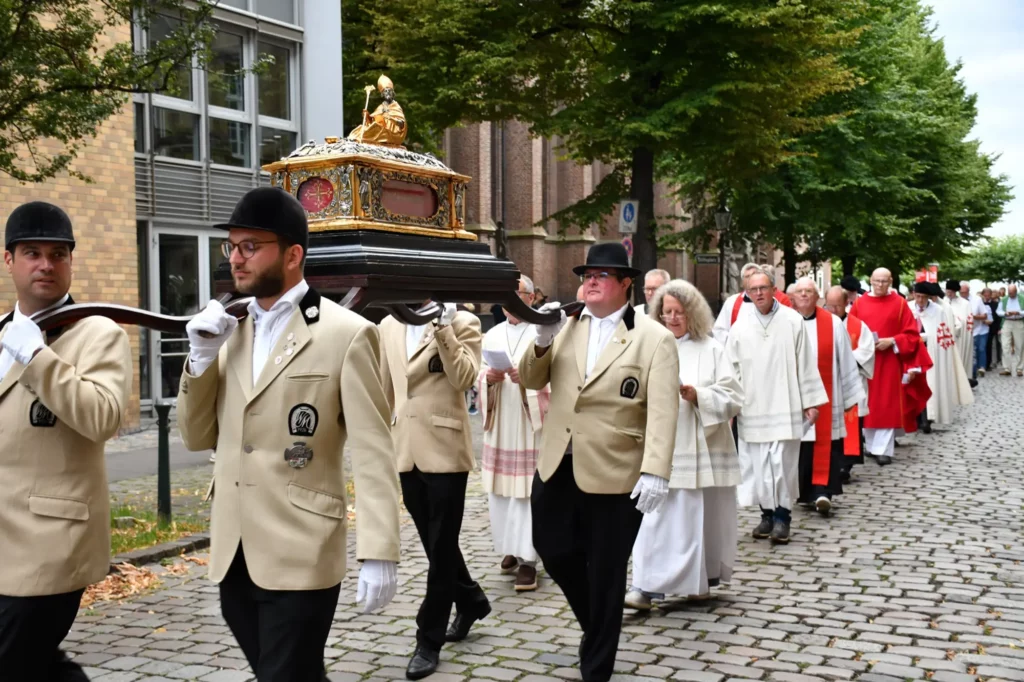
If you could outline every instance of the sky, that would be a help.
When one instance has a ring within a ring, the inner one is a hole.
[[[1024,233],[1024,0],[923,0],[934,9],[932,20],[936,36],[944,40],[947,57],[952,63],[959,60],[963,63],[961,75],[969,91],[977,95],[978,118],[971,137],[981,140],[983,152],[1002,155],[995,165],[996,172],[1007,174],[1016,198],[1006,205],[1005,216],[986,233],[992,237]]]

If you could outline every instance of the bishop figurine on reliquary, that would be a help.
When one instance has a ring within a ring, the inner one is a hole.
[[[407,134],[407,126],[403,110],[395,100],[393,83],[387,76],[381,75],[377,83],[377,88],[384,100],[370,115],[365,107],[363,111],[363,124],[353,129],[347,139],[361,142],[396,147],[401,146]],[[373,87],[367,85],[367,107]]]

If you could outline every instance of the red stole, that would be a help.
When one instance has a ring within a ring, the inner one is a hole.
[[[739,313],[744,302],[744,294],[740,292],[735,300],[731,315],[730,327],[736,322]]]
[[[832,314],[821,308],[816,308],[816,319],[818,369],[827,394],[828,402],[818,407],[819,415],[815,425],[815,438],[813,450],[812,485],[827,486],[829,481],[832,439],[833,379],[833,329]]]
[[[855,405],[844,414],[846,433],[844,441],[844,454],[848,456],[861,456],[859,421],[859,407]],[[852,348],[857,348],[862,330],[862,321],[857,317],[848,313],[846,321],[846,327],[850,337]]]
[[[793,308],[792,302],[790,298],[782,290],[776,289],[773,296],[779,303],[788,307]]]

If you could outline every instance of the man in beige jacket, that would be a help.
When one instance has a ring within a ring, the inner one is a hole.
[[[550,383],[551,395],[532,493],[534,544],[548,573],[560,586],[584,632],[580,648],[582,678],[586,682],[606,682],[612,675],[620,633],[628,560],[644,514],[656,509],[667,495],[678,416],[679,360],[672,332],[629,306],[629,292],[639,271],[630,266],[624,247],[618,242],[594,245],[589,251],[586,264],[573,269],[584,283],[585,309],[578,320],[538,326],[537,341],[520,361],[519,374],[523,387],[536,390]],[[542,307],[542,311],[557,309],[557,302]]]
[[[68,293],[72,276],[72,254],[75,244],[70,218],[58,207],[42,202],[32,202],[15,209],[6,223],[4,258],[18,297],[14,311],[0,320],[0,479],[0,546],[4,555],[0,576],[0,679],[88,682],[82,668],[65,657],[58,647],[73,624],[85,586],[104,579],[110,566],[109,498],[103,444],[120,429],[132,382],[132,360],[127,334],[108,318],[92,317],[43,334],[30,316],[73,302]]]
[[[381,322],[383,382],[394,416],[393,432],[404,502],[416,525],[429,563],[426,592],[417,616],[417,646],[405,672],[408,679],[419,679],[434,673],[439,661],[439,652],[444,643],[464,639],[473,623],[489,614],[491,607],[485,594],[469,573],[459,547],[468,474],[476,466],[464,393],[474,384],[480,367],[482,337],[478,317],[446,303],[441,318],[423,326],[408,326],[389,316]],[[448,622],[454,603],[457,615],[449,629]]]
[[[253,189],[240,200],[224,229],[229,230],[225,247],[237,291],[254,296],[247,318],[240,324],[215,300],[188,324],[190,351],[178,393],[178,421],[183,441],[190,450],[216,449],[211,527],[210,577],[219,584],[223,614],[259,682],[321,682],[325,676],[323,654],[346,569],[346,499],[343,448],[350,438],[356,491],[356,559],[362,562],[357,593],[365,613],[385,606],[395,594],[399,553],[398,482],[388,423],[388,409],[379,372],[379,338],[375,325],[318,294],[302,278],[309,233],[305,212],[293,196],[276,187]]]

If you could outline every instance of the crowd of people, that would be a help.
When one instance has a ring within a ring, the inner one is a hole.
[[[488,500],[496,561],[515,591],[536,590],[544,572],[562,590],[582,631],[578,657],[583,681],[606,682],[613,674],[624,607],[648,611],[667,598],[705,599],[731,576],[737,553],[738,506],[757,506],[762,516],[750,535],[774,543],[789,543],[795,505],[829,517],[858,462],[892,463],[897,437],[951,422],[955,407],[972,401],[972,383],[988,369],[992,337],[1002,333],[1002,372],[1024,371],[1024,310],[1013,286],[1005,296],[968,297],[958,282],[915,285],[911,303],[892,289],[892,275],[883,268],[871,273],[869,294],[855,278],[821,292],[809,277],[795,282],[788,296],[777,290],[772,266],[749,264],[742,269],[743,290],[728,298],[716,318],[699,290],[659,269],[640,276],[620,243],[595,244],[576,268],[583,310],[570,318],[555,300],[538,305],[550,323],[532,325],[510,314],[483,335],[480,317],[447,301],[429,325],[411,325],[389,316],[378,325],[320,295],[303,277],[310,235],[305,212],[294,196],[271,186],[247,192],[222,228],[235,289],[252,299],[241,321],[214,299],[187,323],[189,347],[177,396],[177,423],[186,448],[214,451],[209,577],[218,585],[222,615],[260,682],[322,682],[326,677],[323,655],[348,565],[345,445],[351,452],[355,489],[356,600],[363,614],[384,608],[399,590],[400,503],[415,523],[429,566],[406,677],[417,680],[436,672],[444,644],[462,640],[492,609],[488,594],[470,573],[459,544],[469,473],[477,467],[467,395],[474,389],[483,426],[482,481]],[[5,260],[19,298],[14,311],[0,320],[0,416],[8,434],[3,443],[0,540],[12,559],[0,574],[0,668],[13,679],[85,680],[81,667],[60,652],[86,586],[103,578],[109,565],[109,514],[102,444],[119,430],[128,400],[133,367],[127,334],[110,319],[92,317],[43,332],[32,316],[68,305],[74,237],[71,222],[59,207],[34,201],[14,211],[6,224]],[[524,274],[517,293],[526,305],[537,305],[537,288]],[[642,282],[646,303],[633,307],[633,291]]]

